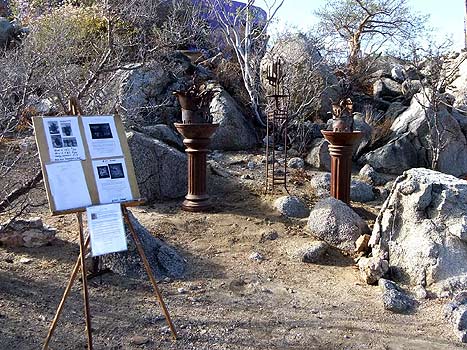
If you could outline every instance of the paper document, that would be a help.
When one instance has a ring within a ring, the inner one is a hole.
[[[54,162],[62,161],[83,160],[85,159],[85,154],[77,117],[67,116],[65,117],[43,118],[44,127],[51,161]]]
[[[109,204],[105,205],[93,206],[87,208],[87,216],[91,247],[92,256],[95,256],[127,250],[127,245],[120,204]]]
[[[86,137],[91,157],[94,158],[118,157],[123,155],[115,123],[113,116],[100,116],[98,117],[82,117]]]
[[[45,165],[51,193],[55,206],[55,210],[66,210],[86,207],[92,204],[85,178],[82,166],[81,161],[71,161],[69,162],[63,162],[47,164]]]
[[[92,161],[94,173],[96,180],[100,203],[105,204],[119,202],[128,201],[133,199],[129,182],[127,175],[127,171],[124,158],[115,158],[117,159],[94,160]]]

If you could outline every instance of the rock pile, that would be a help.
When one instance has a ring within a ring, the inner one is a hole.
[[[16,219],[10,220],[0,225],[0,246],[13,247],[29,247],[27,248],[39,247],[50,244],[55,240],[56,230],[47,225],[44,225],[40,218],[32,218],[30,219]]]

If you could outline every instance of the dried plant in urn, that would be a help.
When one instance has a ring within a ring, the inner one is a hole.
[[[332,103],[332,119],[333,117],[332,130],[335,132],[353,132],[354,121],[353,118],[353,101],[349,98],[345,98],[347,99],[343,99],[338,103]]]
[[[198,82],[196,76],[193,76],[191,83],[187,88],[175,91],[172,93],[178,98],[182,111],[182,124],[205,123],[212,123],[212,118],[209,112],[209,106],[213,96],[213,91],[208,88],[208,84],[205,82]]]

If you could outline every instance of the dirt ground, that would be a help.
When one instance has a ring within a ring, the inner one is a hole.
[[[159,280],[159,286],[179,336],[178,341],[173,341],[149,282],[145,280],[133,280],[110,273],[89,280],[94,349],[142,349],[219,350],[351,349],[400,350],[421,349],[463,349],[463,345],[455,341],[449,325],[443,321],[442,308],[446,300],[423,300],[413,315],[394,314],[383,309],[379,288],[361,282],[352,259],[332,250],[317,264],[305,264],[293,255],[297,248],[314,240],[305,229],[306,220],[290,220],[282,217],[272,209],[272,201],[280,195],[263,194],[261,153],[214,154],[216,160],[226,172],[221,177],[218,172],[209,174],[209,188],[215,208],[209,213],[190,213],[179,210],[181,200],[161,203],[131,209],[137,218],[152,232],[176,248],[188,261],[188,270],[184,280]],[[58,239],[52,245],[39,248],[0,249],[0,349],[40,349],[79,251],[77,221],[74,215],[51,217],[46,205],[34,209],[44,222],[58,229]],[[86,343],[80,282],[76,282],[49,348],[54,350],[85,349]],[[301,173],[291,177],[289,189],[292,194],[299,194],[313,204],[313,194]],[[277,240],[261,240],[263,232],[274,229],[278,234]],[[263,262],[249,259],[254,251],[264,256]],[[256,164],[254,170],[246,167],[250,160]],[[24,257],[31,259],[28,264],[19,262]],[[366,207],[368,211],[377,212],[377,207]],[[250,175],[251,180],[240,178],[246,174]]]

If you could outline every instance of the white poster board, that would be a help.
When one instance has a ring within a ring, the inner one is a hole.
[[[64,212],[83,211],[87,206],[123,202],[129,203],[139,199],[140,195],[123,123],[118,116],[107,115],[105,116],[71,116],[49,117],[32,117],[33,125],[41,163],[47,195],[51,212],[55,214],[63,214]]]
[[[117,203],[113,204],[109,204],[89,207],[86,209],[88,225],[89,230],[92,256],[97,256],[127,250],[127,244],[124,227],[120,204]]]

